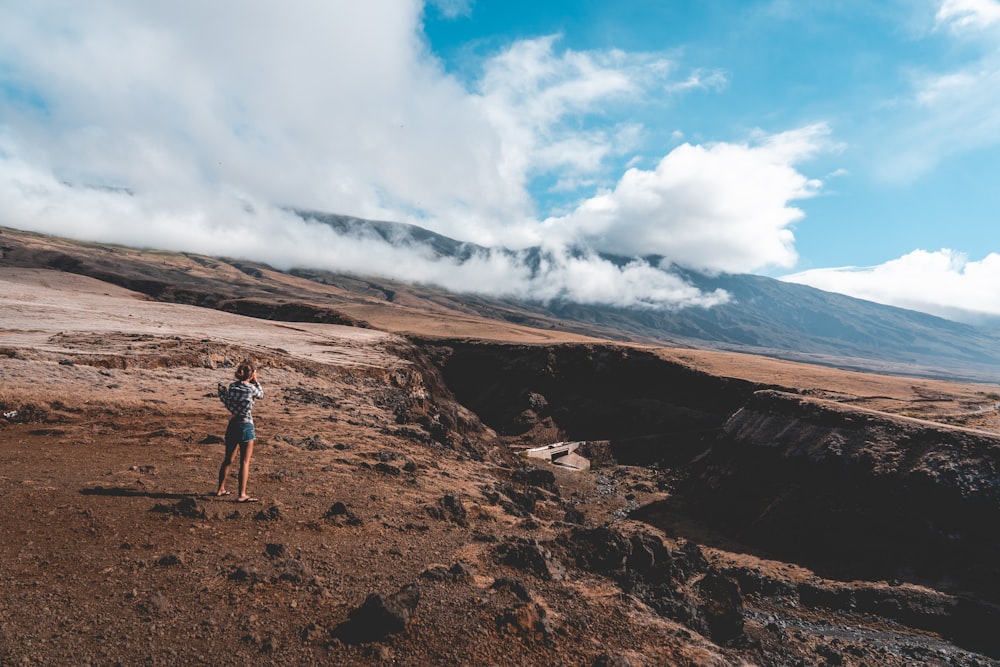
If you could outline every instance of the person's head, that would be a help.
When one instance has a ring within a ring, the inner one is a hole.
[[[257,368],[250,361],[244,361],[239,364],[236,369],[235,374],[236,379],[240,381],[247,381],[254,377]]]

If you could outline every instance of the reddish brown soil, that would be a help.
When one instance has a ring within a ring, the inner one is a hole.
[[[687,541],[623,517],[623,509],[666,499],[661,471],[609,463],[582,474],[553,468],[557,492],[540,492],[530,515],[497,502],[497,491],[521,465],[504,440],[452,399],[420,352],[401,333],[538,344],[595,342],[584,337],[391,307],[365,306],[364,319],[382,330],[315,323],[266,321],[194,306],[161,303],[109,283],[59,271],[0,266],[0,458],[0,495],[0,664],[309,664],[498,665],[989,664],[990,660],[934,632],[876,615],[811,607],[780,596],[745,598],[745,632],[736,640],[717,642],[655,609],[639,588],[627,594],[620,578],[580,564],[564,539],[574,528],[563,521],[568,508],[579,510],[587,527],[610,525],[619,534],[650,533],[676,551]],[[714,376],[737,378],[885,411],[995,430],[996,412],[974,412],[995,405],[1000,388],[841,372],[757,357],[659,348],[655,354]],[[246,506],[213,496],[226,414],[213,389],[231,377],[233,363],[247,356],[259,361],[266,396],[254,410],[259,434],[249,489],[261,502]],[[807,582],[825,591],[856,585],[888,591],[887,582],[834,583],[712,535],[702,550],[712,570],[752,571],[795,588]],[[356,641],[342,630],[350,615],[372,592],[389,596],[412,582],[419,588],[419,602],[406,630],[371,641]],[[552,580],[498,557],[498,546],[519,537],[539,541],[567,568],[565,577]],[[528,590],[527,602],[496,581],[513,578]],[[712,530],[693,521],[684,533],[691,541]],[[448,514],[446,496],[457,498],[466,515]],[[458,562],[471,576],[437,576]],[[903,584],[901,590],[923,595],[922,588]]]

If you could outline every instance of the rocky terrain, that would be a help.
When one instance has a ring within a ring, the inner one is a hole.
[[[551,323],[494,321],[418,288],[387,297],[376,283],[347,289],[241,262],[79,243],[4,230],[0,242],[0,492],[6,501],[0,519],[0,664],[79,664],[722,665],[1000,665],[997,519],[1000,511],[1000,387],[852,372],[740,354],[607,342],[597,330],[558,331]],[[249,485],[259,504],[213,497],[226,415],[213,390],[244,357],[257,360],[266,397],[254,408],[259,436]],[[581,440],[593,469],[580,473],[523,459],[519,449],[567,439]]]

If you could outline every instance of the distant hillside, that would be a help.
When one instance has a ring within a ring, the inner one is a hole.
[[[545,338],[545,332],[562,332],[606,339],[738,351],[843,368],[908,375],[992,382],[1000,380],[1000,335],[994,331],[754,275],[724,275],[713,277],[678,269],[676,273],[703,290],[725,289],[733,301],[710,309],[696,308],[668,311],[606,307],[565,302],[538,303],[463,294],[371,276],[348,275],[302,267],[284,273],[261,263],[81,242],[0,228],[0,265],[47,268],[85,275],[141,292],[161,301],[191,304],[273,320],[339,323],[374,327],[404,334],[447,336],[458,329],[448,322],[474,323],[478,331],[488,332],[495,322],[520,329],[525,340]],[[302,214],[330,225],[342,233],[381,238],[388,243],[429,246],[438,256],[462,259],[489,249],[455,240],[415,226],[322,214]]]
[[[706,293],[721,288],[734,297],[730,303],[708,309],[693,308],[671,311],[610,307],[566,302],[536,303],[463,296],[464,302],[474,313],[526,324],[525,313],[579,325],[573,329],[589,333],[589,327],[597,327],[603,335],[623,338],[733,350],[850,368],[907,374],[952,377],[994,382],[1000,378],[1000,331],[963,324],[926,314],[880,304],[761,276],[744,274],[711,276],[677,267],[674,272]],[[426,244],[438,254],[461,260],[487,248],[457,241],[415,226],[365,220],[329,214],[310,213],[306,216],[330,225],[342,233],[376,235],[390,243]]]

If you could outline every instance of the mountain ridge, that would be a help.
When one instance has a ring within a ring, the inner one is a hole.
[[[592,305],[556,300],[547,303],[451,292],[431,286],[304,267],[280,271],[260,262],[177,253],[184,266],[161,263],[171,252],[136,250],[110,244],[80,242],[0,227],[0,265],[51,268],[87,275],[147,294],[158,300],[198,305],[269,319],[330,322],[367,327],[386,305],[414,321],[456,316],[482,318],[481,330],[488,330],[491,322],[519,328],[527,339],[547,331],[610,340],[742,352],[847,369],[993,383],[1000,374],[1000,335],[990,330],[757,275],[709,275],[674,267],[675,274],[703,291],[726,289],[732,301],[706,309],[659,310]],[[378,236],[386,243],[427,245],[440,256],[454,259],[489,249],[452,239],[413,225],[331,215],[322,218],[341,233]],[[291,279],[306,279],[313,285],[307,298],[282,282]],[[399,327],[397,333],[412,333],[403,319],[384,326]]]
[[[622,339],[707,347],[865,370],[991,381],[1000,375],[1000,333],[985,327],[961,323],[924,313],[880,304],[795,283],[749,274],[708,274],[672,265],[668,271],[705,293],[721,289],[732,296],[731,302],[707,308],[691,307],[676,310],[615,307],[556,300],[546,303],[504,298],[470,297],[470,304],[483,315],[495,309],[497,303],[543,316],[619,332]],[[343,232],[376,234],[386,242],[426,244],[440,255],[463,262],[475,252],[514,252],[461,242],[416,226],[312,212],[308,216]],[[635,259],[602,255],[620,266]],[[542,250],[533,248],[521,252],[538,255]],[[642,258],[656,266],[658,257]],[[490,305],[475,306],[485,301]]]

